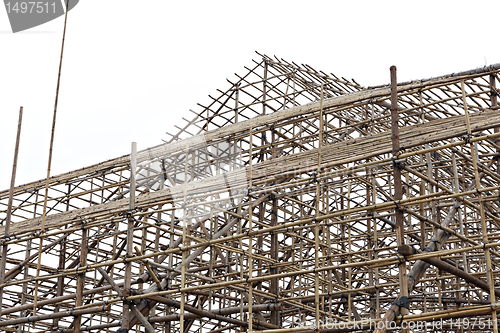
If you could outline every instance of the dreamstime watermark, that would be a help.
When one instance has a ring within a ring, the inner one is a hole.
[[[48,0],[40,1],[18,0],[4,0],[5,7],[10,23],[13,34],[14,33],[29,29],[41,25],[57,18],[65,14],[65,8],[67,4],[67,10],[71,10],[78,4],[79,0]]]
[[[484,330],[493,329],[494,325],[494,321],[489,318],[469,318],[447,319],[439,319],[432,321],[420,321],[404,320],[403,322],[399,322],[392,321],[387,324],[379,320],[371,319],[364,319],[360,321],[352,322],[343,322],[336,319],[329,318],[324,321],[320,320],[317,324],[316,321],[304,321],[299,323],[299,327],[310,330],[321,329],[335,329],[358,330],[374,330],[378,328],[383,328],[386,324],[388,329],[408,329],[412,332],[417,332],[423,330],[461,329],[466,329],[470,328]]]

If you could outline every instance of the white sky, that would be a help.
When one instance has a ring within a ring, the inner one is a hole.
[[[244,73],[252,59],[259,59],[255,51],[310,65],[316,69],[353,79],[365,86],[389,83],[389,66],[398,66],[398,81],[426,78],[479,67],[500,61],[499,24],[500,1],[193,1],[81,0],[77,7],[69,13],[52,166],[52,176],[127,154],[134,140],[140,150],[159,144],[167,131],[176,132],[173,125],[183,123],[180,117],[193,118],[189,109],[208,101],[207,94],[216,95],[216,88],[227,89],[226,78],[233,79],[233,73]],[[9,188],[19,107],[24,106],[24,113],[16,185],[45,178],[64,17],[24,32],[12,34],[6,12],[1,6],[0,14],[0,190]]]

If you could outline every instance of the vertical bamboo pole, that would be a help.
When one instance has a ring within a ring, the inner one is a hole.
[[[318,156],[317,173],[320,174],[321,160],[321,151],[323,143],[323,83],[321,86],[320,107],[319,120],[319,129],[318,152]],[[315,272],[315,327],[318,328],[320,319],[319,316],[320,313],[319,310],[320,303],[319,298],[319,272]],[[315,241],[314,245],[315,251],[315,269],[319,268],[319,226],[320,222],[315,219]],[[318,218],[320,210],[320,181],[317,181],[316,186],[316,207],[315,217]]]
[[[495,74],[490,74],[490,83],[491,93],[490,95],[491,107],[496,109],[498,106],[496,86],[496,78]],[[497,165],[497,174],[500,174],[500,157],[498,156],[500,153],[500,149],[497,149],[496,163]],[[496,311],[495,314],[491,313],[494,319],[494,323],[495,329],[497,326],[496,316]],[[500,127],[496,126],[498,127],[494,127],[494,133],[496,133],[500,132]],[[500,138],[495,138],[495,142],[498,146],[500,143]],[[500,210],[500,199],[497,202],[497,209]],[[498,197],[500,198],[500,190],[498,190]],[[493,297],[492,295],[492,303],[493,301],[494,295]],[[494,282],[490,282],[490,287],[492,283]]]
[[[489,243],[488,232],[485,217],[484,205],[482,195],[480,191],[481,187],[476,155],[477,151],[474,144],[469,142],[469,146],[471,151],[476,187],[478,198],[478,202],[480,210],[480,214],[482,233],[482,240],[483,244]],[[486,275],[490,291],[490,299],[491,305],[495,305],[496,301],[495,290],[491,260],[490,247],[485,247],[484,249],[487,269]],[[467,128],[467,135],[471,136],[471,129],[467,103],[464,82],[463,79],[461,82],[462,96]],[[498,333],[497,316],[496,311],[492,309],[493,329],[494,333]]]
[[[65,15],[62,43],[61,50],[59,67],[55,101],[52,125],[50,142],[48,163],[46,180],[45,187],[45,193],[43,210],[41,227],[41,231],[39,241],[38,258],[37,265],[36,278],[38,278],[40,272],[41,262],[43,243],[45,228],[45,221],[46,217],[49,182],[50,178],[52,157],[56,120],[58,101],[61,74],[63,55],[67,21],[67,17],[69,10],[66,10]],[[33,316],[35,316],[36,312],[38,293],[39,281],[38,283],[38,279],[35,283],[34,297],[33,308]],[[69,0],[66,0],[66,8],[69,8]]]
[[[319,273],[315,271],[315,327],[318,328],[320,320],[319,316],[320,314],[319,288]],[[315,268],[319,268],[319,221],[315,221],[314,231],[315,241],[314,245],[315,261]],[[319,185],[317,185],[317,196],[319,193]],[[319,204],[317,204],[318,209],[319,208]],[[315,214],[318,216],[318,213]],[[318,212],[317,208],[316,212]]]
[[[117,249],[118,236],[116,232],[113,237],[113,242],[112,249],[113,253],[116,253]],[[114,223],[114,225],[112,225],[112,230],[115,231],[119,229],[119,227],[118,223]],[[110,314],[108,312],[107,319],[107,323],[109,324],[112,319],[111,318]],[[109,273],[110,277],[113,278],[114,274],[114,269],[111,269]],[[109,291],[109,295],[110,295],[115,291],[111,290]],[[122,173],[122,172],[120,172],[120,181],[121,183]],[[108,328],[107,333],[109,333],[109,329]]]
[[[21,105],[19,112],[18,124],[16,140],[15,146],[13,166],[12,170],[11,181],[9,191],[8,203],[6,220],[4,232],[4,236],[8,237],[10,233],[10,228],[13,200],[14,188],[16,175],[18,154],[19,150],[19,146],[21,130],[23,110],[23,108]],[[8,245],[4,244],[2,247],[1,259],[0,264],[0,285],[3,284],[5,275],[6,264],[8,248]],[[0,290],[0,317],[2,313],[3,303],[3,286]]]
[[[373,231],[374,253],[374,260],[378,259],[378,230],[377,221],[374,217],[373,222]],[[377,194],[376,179],[372,172],[371,179],[372,189],[373,187],[372,196],[372,204],[377,204]],[[376,298],[375,303],[376,313],[375,318],[380,318],[380,291],[377,286],[375,290]],[[376,266],[374,276],[375,279],[374,284],[376,287],[379,283],[379,270]],[[372,214],[376,214],[373,211]]]
[[[271,267],[270,272],[271,275],[275,275],[278,274],[277,262],[278,258],[278,234],[274,232],[270,236],[271,240],[270,249],[270,256],[274,263]],[[276,226],[278,222],[277,218],[278,208],[278,201],[276,197],[272,195],[272,205],[270,226]],[[273,278],[270,282],[270,287],[269,292],[276,295],[276,303],[279,296],[279,278]],[[271,143],[272,159],[276,158],[276,138],[275,129],[271,127]],[[280,327],[280,316],[279,311],[273,309],[271,312],[270,322],[275,325]]]
[[[442,286],[441,271],[440,269],[436,267],[436,284],[438,295],[438,310],[443,310],[442,293]]]
[[[453,151],[452,156],[452,166],[454,181],[454,192],[458,193],[459,191],[460,193],[460,187],[458,177],[458,173],[456,159],[456,155]],[[457,210],[460,234],[465,236],[465,232],[462,217],[461,209],[460,206]],[[462,253],[462,257],[464,269],[465,272],[468,272],[467,265],[467,260],[466,251],[465,251],[463,252]],[[462,246],[466,246],[465,242],[463,241],[461,242]]]
[[[252,283],[249,283],[247,287],[248,289],[248,321],[249,319],[248,327],[249,333],[253,332],[253,313],[252,309],[253,301],[253,288]],[[253,128],[250,128],[249,141],[249,180],[249,189],[251,190],[253,185],[252,182],[252,172],[253,140]],[[248,254],[248,270],[249,270],[248,274],[249,278],[253,278],[253,261],[252,257],[253,249],[253,237],[249,237]],[[249,221],[248,222],[248,231],[252,233],[253,223],[253,216],[252,197],[253,196],[249,195],[248,202]]]
[[[245,269],[244,264],[244,254],[239,254],[238,252],[237,256],[239,257],[240,269],[240,278],[242,281],[245,279],[244,274]],[[244,316],[246,316],[246,312],[244,310],[244,298],[245,294],[242,293],[242,297],[240,303],[240,320],[244,321],[245,320]],[[235,198],[238,203],[238,206],[237,213],[240,217],[242,214],[242,199],[240,198]],[[238,233],[242,234],[242,219],[238,218]],[[243,252],[244,250],[243,241],[240,237],[239,242],[239,247]],[[236,146],[236,141],[235,143],[235,148]]]
[[[26,297],[28,289],[28,285],[25,281],[22,286],[21,306],[22,304],[23,306],[26,302]],[[31,239],[27,241],[25,259],[29,259],[31,252],[31,247],[32,241]],[[18,329],[17,333],[23,333],[25,332],[24,327],[25,324],[20,324],[18,328]],[[29,311],[30,310],[20,311],[20,317],[27,316]],[[28,278],[28,270],[26,269],[25,268],[23,278],[26,282]],[[36,214],[36,203],[35,206],[35,212],[34,217]],[[38,191],[37,194],[36,198],[38,198]]]
[[[134,224],[134,220],[131,215],[135,207],[136,176],[136,170],[137,146],[136,142],[132,142],[131,146],[130,163],[130,185],[129,200],[129,215],[127,221],[127,230],[126,249],[127,257],[132,257],[134,253],[133,250]],[[128,303],[124,302],[123,306],[122,323],[122,330],[128,331],[131,318],[130,315],[130,309]],[[131,286],[132,264],[130,261],[125,264],[125,271],[124,284],[125,294],[128,295],[128,291]]]
[[[331,226],[327,222],[325,228],[326,230],[326,237],[327,251],[326,255],[328,259],[327,261],[327,265],[331,266],[333,265],[333,261],[331,257],[332,255],[332,246],[331,242],[332,238],[331,230]],[[330,293],[333,291],[333,285],[332,281],[333,281],[332,271],[328,270],[328,274],[326,278],[328,283],[327,288],[327,292]],[[329,320],[332,320],[332,297],[329,297],[328,300],[329,304],[328,315]],[[325,192],[327,192],[324,196],[326,197],[326,203],[324,207],[330,207],[330,195],[328,194],[328,188],[325,188]]]
[[[374,125],[375,127],[374,120],[375,108],[373,103],[370,103],[370,126],[370,135],[376,134],[374,132]]]
[[[67,247],[66,246],[66,242],[65,240],[61,242],[60,247],[59,260],[58,269],[60,270],[64,270],[65,266],[66,256]],[[58,297],[63,295],[64,289],[64,282],[65,278],[64,276],[60,276],[59,278],[58,276],[57,287],[57,293],[56,293]],[[71,184],[68,184],[68,199],[66,205],[66,211],[69,211],[69,195],[71,191]],[[58,327],[59,318],[55,318],[53,322],[53,327]],[[60,306],[58,303],[55,307],[54,311],[55,313],[59,312]]]
[[[239,84],[235,84],[237,85],[234,85],[235,93],[235,106],[234,110],[235,114],[234,116],[235,118],[234,123],[237,123],[238,121],[238,116],[239,112],[238,112],[239,94],[239,87],[238,89]]]
[[[303,270],[304,247],[304,242],[300,240],[299,241],[299,264],[298,266],[299,270]],[[304,295],[305,294],[302,289],[303,281],[302,282],[303,277],[301,274],[298,278],[298,293],[299,297]],[[298,209],[300,209],[299,216],[300,220],[304,218],[304,210],[302,206]],[[302,309],[299,309],[299,322],[302,322],[303,318],[302,319],[303,312],[302,314]],[[299,195],[299,200],[303,202],[303,194],[302,191]],[[300,235],[301,231],[299,231]]]
[[[290,85],[290,77],[291,76],[287,75],[287,81],[285,93],[283,97],[283,108],[282,106],[281,110],[285,110],[287,106],[287,102],[289,89]]]
[[[422,249],[425,248],[426,240],[426,228],[425,219],[420,219],[420,235],[421,239],[420,242],[420,246]],[[420,184],[420,190],[419,192],[420,196],[426,195],[425,194],[425,182],[422,181]],[[421,216],[425,216],[425,208],[424,203],[420,203],[422,204],[419,204],[419,212]],[[420,155],[421,157],[421,163],[424,163],[424,155]]]
[[[164,183],[166,180],[166,173],[165,162],[166,161],[162,160],[161,165],[161,170],[160,179],[159,190],[163,190],[164,188]],[[159,228],[156,228],[155,237],[155,241],[154,246],[155,252],[158,252],[160,248],[160,238],[161,234]],[[158,211],[157,216],[157,223],[161,224],[162,220],[162,213]],[[153,258],[154,262],[159,263],[159,258],[160,257],[156,256]],[[160,210],[163,208],[163,204],[158,205],[158,210]]]
[[[80,251],[79,268],[85,267],[87,264],[88,240],[87,235],[88,231],[85,227],[84,221],[81,222],[82,234],[81,247]],[[76,298],[75,307],[79,307],[83,305],[83,294],[85,278],[85,270],[82,270],[82,272],[77,274]],[[77,315],[74,320],[74,333],[81,333],[81,323],[82,315]]]
[[[262,114],[265,115],[266,113],[266,108],[267,88],[267,82],[268,68],[268,64],[266,60],[263,60],[264,62],[263,85],[262,92],[263,90],[262,99]],[[266,139],[266,132],[264,131],[261,135],[261,146],[263,146],[267,144]],[[264,204],[260,204],[262,205],[260,207],[264,208]],[[261,153],[262,155],[262,151],[261,149]],[[263,219],[259,220],[262,221],[262,220]]]
[[[159,190],[163,190],[164,188],[164,183],[166,180],[166,173],[165,162],[163,159],[161,162],[161,170],[160,177]],[[160,248],[160,238],[161,234],[159,228],[156,228],[155,234],[154,247],[154,252],[158,252]],[[158,212],[156,217],[158,225],[161,225],[162,219],[162,212]],[[159,263],[159,257],[154,255],[153,260],[155,263]],[[156,308],[154,308],[150,313],[150,315],[155,315],[156,313]],[[163,204],[159,204],[161,205],[158,205],[158,210],[162,210]]]
[[[208,276],[213,279],[213,271],[214,251],[214,247],[212,244],[210,247],[210,260],[209,265]],[[212,239],[215,228],[214,227],[214,219],[213,206],[211,206],[210,209],[210,239]],[[212,310],[213,294],[213,288],[209,288],[208,299],[209,304],[208,309],[210,311]]]
[[[497,97],[496,84],[496,79],[495,74],[490,74],[490,88],[491,90],[490,95],[490,99],[491,107],[492,109],[497,107],[498,105]],[[496,163],[497,165],[497,173],[500,174],[500,155],[500,149],[497,149]],[[496,126],[495,128],[494,126],[494,133],[498,133],[500,131],[500,127]],[[497,138],[494,140],[495,144],[500,145],[500,138]],[[497,201],[497,205],[499,211],[500,209],[500,199]],[[500,198],[500,190],[498,192],[498,197]]]
[[[351,226],[350,222],[346,222],[347,232],[348,232],[347,241],[347,263],[351,265],[352,259],[352,233]],[[352,296],[350,291],[347,296],[348,320],[348,321],[352,321],[352,315],[354,310],[352,304]],[[350,211],[351,207],[351,190],[352,190],[350,177],[348,175],[347,184],[347,211]],[[348,276],[347,279],[347,285],[349,290],[353,289],[352,288],[352,269],[350,266],[347,271]],[[352,214],[348,213],[347,216],[347,220],[350,220]]]
[[[393,151],[393,155],[396,157],[400,150],[399,133],[398,121],[399,119],[397,103],[397,84],[396,67],[392,65],[390,69],[391,75],[391,131],[392,133],[391,138]],[[407,306],[408,291],[406,265],[406,262],[402,261],[399,266],[399,283],[401,294],[402,306],[400,306],[400,311],[403,316],[409,313]],[[403,210],[397,205],[395,210],[396,224],[396,229],[397,245],[399,246],[405,244],[404,235],[404,219]],[[402,198],[402,191],[401,168],[398,163],[394,163],[394,200],[397,204]]]
[[[186,272],[186,267],[185,263],[186,257],[186,252],[185,250],[187,238],[187,209],[185,206],[183,209],[183,222],[182,245],[182,252],[181,275],[181,289],[185,288]],[[187,188],[188,166],[188,160],[189,148],[186,142],[185,155],[184,180],[183,189],[184,194],[183,197],[183,202],[186,206],[187,196]],[[185,301],[185,291],[181,292],[180,317],[180,332],[183,333],[184,329]]]
[[[175,202],[172,202],[172,209],[170,217],[170,230],[173,231],[175,230]],[[168,263],[169,267],[173,267],[173,253],[169,253],[171,254],[168,254]],[[172,328],[172,326],[171,322],[167,322],[164,328],[166,332],[171,332]],[[167,281],[166,289],[167,287],[167,289],[171,287],[172,280],[171,278],[173,274],[172,272],[171,272]],[[174,243],[174,238],[173,234],[170,235],[169,244],[169,248],[172,248]],[[171,307],[167,306],[165,311],[167,315],[171,313]],[[208,110],[207,108],[207,112],[208,114]]]
[[[420,245],[421,249],[425,249],[426,239],[426,227],[425,220],[421,218],[420,223]],[[419,102],[420,116],[420,120],[424,125],[425,121],[425,109],[423,108],[422,91],[420,90],[418,94],[419,96]],[[419,191],[420,196],[425,195],[425,182],[422,181],[420,184],[420,193]],[[425,216],[424,202],[419,205],[419,211],[421,216]],[[421,164],[424,164],[424,153],[420,157]],[[424,306],[426,306],[426,302],[424,302]],[[428,162],[430,161],[430,157],[427,161]]]
[[[368,234],[367,244],[367,248],[373,250],[368,253],[368,260],[374,260],[373,242],[373,238],[371,237],[372,233],[372,223],[375,223],[375,221],[372,217],[374,213],[367,211],[367,214],[371,215],[371,217],[367,218],[367,225],[366,229]],[[375,319],[375,313],[376,309],[375,304],[375,300],[371,294],[370,298],[369,309],[370,319]],[[370,183],[366,183],[366,202],[367,206],[371,206],[371,188]],[[373,268],[369,266],[368,271],[369,278],[368,279],[368,286],[374,286],[374,277]],[[370,176],[370,170],[369,166],[365,171],[366,175],[366,178],[369,182]],[[367,164],[371,160],[366,159]],[[367,118],[368,120],[368,113]]]
[[[264,66],[263,83],[262,108],[262,112],[265,116],[266,112],[266,106],[267,90],[267,86],[268,68],[268,63],[265,59],[264,62]]]

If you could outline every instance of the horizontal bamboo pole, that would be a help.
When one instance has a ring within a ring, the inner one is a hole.
[[[237,313],[244,312],[248,312],[248,304],[247,306],[239,307],[225,308],[212,310],[209,312],[216,314],[224,316]],[[252,305],[252,311],[269,311],[273,310],[278,311],[284,310],[282,304],[278,303],[271,303],[267,304],[260,304]],[[159,323],[169,321],[180,321],[180,314],[172,314],[172,315],[152,317],[148,318],[151,323]],[[193,314],[185,314],[184,317],[185,320],[201,318],[206,317],[201,315],[192,313]]]
[[[227,317],[217,314],[217,312],[212,312],[204,310],[188,305],[184,304],[184,308],[185,310],[200,316],[206,317],[217,320],[229,323],[238,325],[244,327],[248,326],[247,322]],[[166,304],[173,307],[181,308],[180,302],[168,298],[156,296],[152,296],[148,298],[160,303]],[[259,327],[259,326],[266,327],[276,328],[276,326],[265,322],[254,320],[254,326]]]
[[[161,296],[175,294],[179,292],[186,292],[203,289],[224,287],[231,285],[236,285],[248,283],[253,283],[270,280],[274,278],[282,278],[308,274],[313,274],[316,272],[322,272],[344,268],[360,267],[364,266],[373,268],[397,264],[403,260],[414,261],[446,255],[464,252],[465,251],[479,250],[488,247],[488,248],[500,246],[500,242],[492,243],[448,250],[443,250],[426,253],[417,254],[401,257],[397,255],[393,258],[369,260],[362,262],[356,262],[331,266],[324,266],[310,270],[301,270],[257,277],[248,278],[247,280],[237,280],[207,284],[197,286],[181,288],[177,290],[170,290],[131,296],[127,297],[127,300],[132,300],[145,298],[149,298],[153,296]]]
[[[473,317],[491,314],[491,310],[498,312],[500,311],[500,304],[494,304],[496,305],[477,306],[462,308],[455,310],[449,310],[430,312],[419,314],[400,316],[395,319],[400,324],[402,319],[406,322],[410,322],[425,321],[430,322],[439,320],[452,319],[466,317]],[[311,328],[307,326],[282,329],[272,329],[268,330],[254,331],[256,333],[276,333],[299,332],[323,332],[327,333],[348,332],[358,330],[366,330],[375,328],[369,325],[377,325],[382,319],[364,319],[362,320],[339,323],[330,323],[318,325],[317,330],[311,331]]]
[[[82,326],[79,331],[86,331],[99,330],[122,326],[121,325],[121,321],[117,321],[112,323],[106,324],[95,325],[89,326]],[[69,328],[71,329],[61,329],[57,330],[57,333],[74,333],[74,328]]]
[[[37,302],[37,306],[41,307],[43,306],[56,304],[64,301],[69,300],[76,298],[76,293],[72,293],[66,295],[55,297],[49,299],[43,300]],[[10,314],[15,312],[27,310],[33,308],[33,303],[29,303],[15,307],[11,307],[3,310],[3,314]],[[112,289],[111,285],[101,287],[82,291],[84,296],[89,295],[94,295],[99,294]],[[141,279],[137,279],[131,281],[132,285],[137,284],[144,280]],[[119,286],[123,286],[123,282],[116,284]]]
[[[10,326],[14,326],[19,324],[28,323],[32,323],[37,322],[43,320],[60,318],[67,317],[78,316],[86,314],[91,314],[96,313],[105,312],[109,311],[110,307],[108,304],[108,306],[94,307],[63,312],[59,312],[51,314],[46,315],[42,315],[30,316],[17,319],[8,320],[0,321],[0,327]]]
[[[45,276],[40,276],[34,280],[43,280],[51,277],[58,276],[74,275],[90,269],[94,269],[100,267],[112,265],[123,262],[131,262],[146,259],[160,255],[165,255],[209,246],[232,241],[242,238],[246,238],[264,234],[278,230],[283,230],[292,229],[296,226],[311,224],[315,219],[319,221],[336,217],[342,216],[348,213],[354,213],[364,211],[375,211],[393,209],[397,204],[393,202],[385,202],[387,203],[378,204],[350,209],[349,211],[341,211],[319,216],[314,218],[310,218],[261,229],[250,232],[210,240],[205,242],[184,247],[180,247],[158,252],[154,252],[146,255],[137,256],[114,260],[63,271],[57,275]],[[412,198],[402,200],[397,203],[399,205],[416,205],[421,203],[430,202],[436,195],[440,199],[449,199],[467,195],[476,194],[477,190],[438,196],[443,193],[438,193]],[[495,187],[481,188],[479,192],[488,192],[500,189],[500,185]],[[0,286],[1,287],[9,285],[8,283]]]
[[[421,150],[417,152],[404,153],[399,155],[398,158],[402,159],[408,156],[412,156],[416,154],[420,154],[424,153],[428,151],[431,152],[437,150],[444,149],[452,147],[463,144],[465,141],[461,140],[450,144],[430,148],[427,150]],[[473,138],[469,141],[474,142],[479,141],[487,139],[490,140],[498,137],[499,133],[495,133],[490,135],[482,136],[478,138]],[[376,164],[380,162],[387,162],[391,159],[383,159],[383,160],[368,162],[364,164],[364,167],[370,166],[372,163]],[[366,156],[362,157],[358,157],[347,159],[343,159],[341,163],[346,163],[353,162],[357,159],[362,158],[366,158]],[[339,164],[339,162],[333,162],[322,165],[322,168],[329,168]],[[274,175],[268,178],[267,182],[274,181],[277,179]],[[306,172],[313,171],[314,168],[310,168],[301,170],[301,172]],[[371,155],[375,154],[375,156],[384,152],[380,151],[372,154]],[[287,172],[283,173],[282,172],[282,176],[287,176]],[[119,203],[119,201],[111,203],[114,204]],[[158,193],[155,192],[155,195],[163,191],[158,191]],[[254,183],[259,184],[259,180]],[[0,235],[2,229],[0,227]],[[107,204],[103,204],[105,205],[100,206],[107,206]],[[124,211],[125,207],[121,210]],[[67,213],[71,215],[73,213]]]
[[[251,128],[255,129],[261,126],[308,114],[319,110],[320,106],[320,102],[314,102],[309,104],[288,109],[265,115],[245,121],[229,125],[222,128],[210,131],[205,134],[203,139],[198,137],[190,138],[169,144],[169,153],[173,153],[173,151],[185,151],[180,147],[186,147],[186,141],[193,142],[188,146],[192,147],[200,142],[209,143],[227,135],[249,130]],[[398,94],[407,91],[411,91],[420,90],[427,86],[445,85],[492,71],[496,71],[500,68],[500,64],[496,64],[477,72],[476,70],[464,72],[464,75],[450,76],[446,76],[424,80],[420,80],[403,84],[398,86]],[[350,104],[354,102],[366,100],[368,101],[382,97],[388,98],[390,95],[390,88],[386,86],[373,90],[364,90],[352,93],[348,95],[323,100],[323,106],[325,109]],[[51,185],[55,183],[62,183],[73,178],[108,170],[114,167],[127,165],[130,160],[130,156],[126,155],[121,157],[64,174],[52,177],[48,180]],[[164,145],[161,145],[138,152],[138,163],[143,162],[147,158],[154,159],[160,152],[162,155],[166,153]],[[24,191],[34,188],[41,188],[45,183],[45,179],[19,186],[14,189],[14,193],[18,193]],[[8,190],[0,192],[0,199],[8,194]]]

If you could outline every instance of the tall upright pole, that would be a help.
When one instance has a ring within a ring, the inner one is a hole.
[[[315,219],[319,217],[320,207],[320,195],[321,187],[320,181],[316,181],[316,186],[315,215],[314,232],[315,242],[314,240],[315,266],[314,264],[315,269],[319,269],[319,253],[320,249],[319,234],[319,230],[320,222]],[[321,164],[324,128],[323,115],[323,96],[324,88],[322,83],[321,87],[320,104],[319,122],[318,145],[318,155],[317,174],[321,173]],[[320,281],[319,272],[315,272],[314,276],[315,280],[315,327],[318,328],[320,324],[320,300],[319,296],[320,288]]]
[[[270,251],[270,257],[276,262],[278,262],[279,251],[278,246],[278,233],[272,233],[270,237],[271,238]],[[274,195],[271,202],[272,206],[270,224],[272,226],[276,226],[278,223],[277,215],[278,213],[278,200]],[[279,278],[275,278],[271,280],[269,286],[269,292],[274,295],[276,300],[279,298]],[[276,159],[276,138],[275,129],[271,127],[271,159]],[[276,326],[280,326],[280,315],[279,311],[272,310],[270,314],[270,322]],[[270,274],[273,275],[278,274],[279,269],[273,265],[270,269]],[[267,65],[265,75],[267,80]],[[265,84],[268,82],[264,82]]]
[[[38,256],[36,275],[36,278],[38,278],[40,273],[42,252],[46,218],[49,183],[51,168],[53,145],[55,130],[57,110],[59,93],[60,81],[63,57],[67,20],[68,11],[69,7],[69,0],[66,0],[66,9],[62,42],[59,67],[55,101],[54,108],[50,142],[48,163],[46,180],[44,201],[42,217],[41,230],[39,241]],[[36,279],[35,286],[34,294],[33,311],[33,316],[36,315],[36,311],[37,303],[39,282]]]
[[[480,192],[481,186],[477,160],[477,147],[469,141],[469,146],[473,163],[474,175],[477,193],[480,216],[482,235],[482,242],[484,246],[489,243],[488,229],[486,224],[485,211],[482,193]],[[490,249],[489,247],[483,247],[485,255],[486,271],[486,275],[489,287],[490,299],[492,311],[491,313],[493,324],[493,333],[499,333],[498,328],[497,315],[496,311],[493,311],[492,305],[496,304],[495,285]],[[472,134],[468,109],[467,98],[464,81],[462,79],[461,83],[462,97],[467,129],[467,135],[469,138]]]
[[[79,267],[84,267],[87,265],[88,243],[88,232],[85,226],[84,220],[80,222],[82,223],[81,227],[82,233],[80,254],[79,263]],[[85,285],[85,275],[86,271],[82,269],[82,272],[78,273],[77,276],[76,297],[75,306],[77,308],[83,305],[83,293]],[[82,315],[76,315],[74,321],[73,329],[74,327],[73,333],[81,333]]]
[[[490,90],[491,88],[490,97],[491,107],[492,109],[496,109],[498,105],[497,97],[496,84],[496,78],[495,74],[490,74]],[[500,156],[498,156],[500,153],[500,149],[497,149],[496,164],[497,164],[496,168],[498,173],[500,174]],[[500,132],[500,127],[496,126],[495,128],[494,126],[494,133],[496,133]],[[500,138],[496,138],[494,141],[496,145],[500,145]],[[496,203],[500,208],[500,200]],[[500,189],[498,192],[499,198],[500,198]]]
[[[17,163],[19,147],[21,129],[23,109],[21,105],[19,112],[18,126],[15,147],[14,158],[12,172],[9,194],[7,213],[6,222],[4,231],[4,235],[8,237],[10,232],[10,227],[12,210],[13,202],[13,196],[15,181],[17,167]],[[0,286],[4,281],[6,264],[8,245],[4,244],[2,247],[2,251],[0,265]],[[3,302],[3,286],[0,290],[0,316],[2,312]]]
[[[390,67],[391,85],[391,136],[393,155],[396,158],[400,150],[399,130],[398,123],[399,119],[397,101],[397,80],[396,69],[395,65]],[[402,190],[401,167],[399,163],[394,163],[394,200],[396,203],[395,215],[396,223],[396,234],[398,247],[405,243],[404,236],[404,216],[402,208],[398,204],[402,198],[403,192]],[[399,266],[399,283],[401,295],[399,304],[400,306],[400,311],[403,316],[409,313],[408,304],[408,290],[406,266],[406,262],[402,261]]]
[[[130,163],[130,177],[129,214],[127,222],[128,223],[126,245],[127,257],[133,257],[133,246],[134,220],[131,215],[135,207],[136,174],[136,163],[137,147],[136,142],[132,142],[131,146]],[[128,303],[124,301],[123,308],[121,332],[128,332],[130,319],[130,309]],[[127,261],[125,269],[124,284],[125,294],[127,297],[131,286],[132,263]]]

